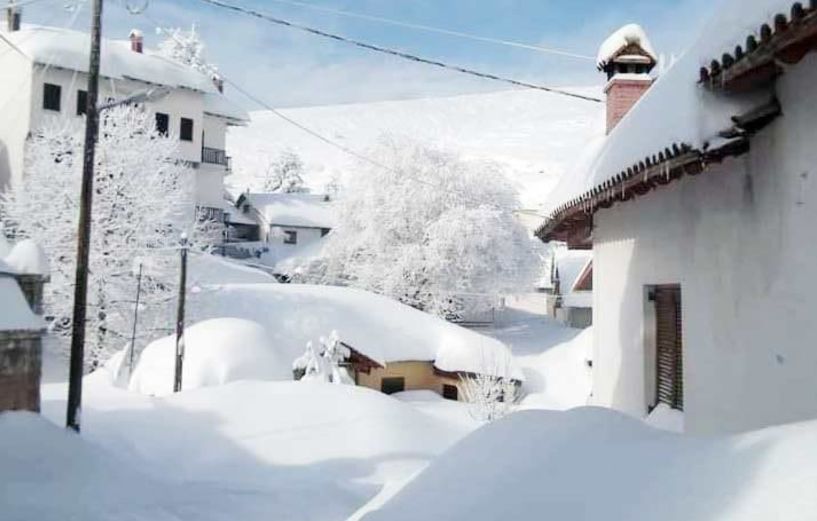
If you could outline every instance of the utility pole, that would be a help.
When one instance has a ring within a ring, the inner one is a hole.
[[[86,117],[86,125],[80,205],[73,313],[68,397],[66,416],[66,427],[80,432],[82,389],[87,297],[88,270],[92,206],[95,151],[99,128],[98,99],[103,0],[93,0],[90,59],[88,77]]]
[[[180,240],[181,267],[176,326],[176,351],[174,383],[174,392],[180,392],[182,388],[182,374],[185,345],[184,338],[185,302],[186,290],[186,282],[188,247],[187,233],[183,233]]]
[[[137,279],[137,289],[134,310],[134,315],[131,342],[129,356],[129,361],[128,365],[129,369],[128,376],[130,378],[133,372],[134,355],[135,349],[135,341],[137,329],[138,317],[138,310],[140,299],[143,264],[140,261]]]

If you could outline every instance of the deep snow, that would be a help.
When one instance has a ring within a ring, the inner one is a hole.
[[[4,507],[4,520],[119,519],[146,521],[171,519],[312,520],[343,520],[380,493],[390,495],[431,460],[468,432],[470,427],[441,420],[411,405],[367,389],[318,383],[246,381],[190,391],[164,398],[150,398],[113,387],[106,369],[85,378],[82,437],[81,441],[42,421],[17,420],[18,414],[5,414],[6,423],[0,423],[0,439],[4,439],[4,450],[0,452],[0,502]],[[43,414],[57,424],[63,424],[65,384],[50,384],[43,388]],[[72,468],[76,477],[67,480]]]
[[[695,438],[660,432],[614,411],[594,408],[582,408],[564,412],[522,411],[479,430],[441,456],[378,511],[365,517],[365,521],[432,519],[481,521],[557,519],[564,521],[742,520],[749,521],[814,519],[817,510],[817,422],[800,423],[734,436]]]

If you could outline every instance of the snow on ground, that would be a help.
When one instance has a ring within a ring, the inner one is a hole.
[[[15,415],[2,415],[10,423],[0,423],[0,437],[5,441],[0,456],[0,504],[12,506],[19,519],[97,519],[162,520],[167,519],[316,520],[327,521],[345,519],[381,492],[387,498],[435,457],[467,433],[469,428],[439,419],[411,405],[364,388],[320,383],[246,381],[188,391],[165,398],[150,398],[113,387],[110,375],[104,369],[85,378],[82,440],[39,442],[66,435],[43,422],[18,421],[27,424],[17,429]],[[65,407],[65,384],[50,384],[43,387],[43,414],[62,425]],[[52,493],[73,467],[77,473],[67,490],[78,494]],[[85,463],[72,467],[76,451]],[[39,488],[32,485],[40,480],[51,485]]]
[[[234,318],[217,318],[203,321],[185,328],[184,340],[183,390],[220,385],[239,380],[292,380],[291,363],[281,359],[264,327],[253,321]],[[172,394],[173,390],[173,376],[175,372],[175,360],[176,338],[174,334],[152,342],[140,353],[138,362],[128,384],[130,390],[157,396]]]
[[[558,179],[572,164],[590,139],[604,134],[603,104],[527,90],[510,90],[485,94],[289,109],[282,110],[283,114],[362,154],[374,145],[383,133],[409,137],[459,152],[466,158],[495,161],[507,167],[509,176],[518,185],[524,206],[534,208],[541,204]],[[268,112],[254,112],[249,127],[230,129],[227,145],[234,158],[236,173],[228,180],[236,190],[244,190],[252,183],[252,177],[263,174],[271,162],[287,147],[299,154],[305,163],[307,184],[316,191],[323,191],[333,177],[354,172],[355,164],[345,153],[295,128]],[[600,96],[600,88],[577,88],[573,91]]]
[[[591,370],[587,363],[592,353],[592,329],[580,330],[567,327],[548,316],[542,314],[544,294],[533,294],[510,299],[507,307],[494,327],[488,328],[481,331],[501,341],[510,347],[517,362],[526,378],[522,388],[524,396],[520,408],[537,408],[561,410],[587,405],[591,389]]]
[[[790,425],[740,435],[705,438],[684,437],[659,431],[613,411],[594,408],[581,408],[565,412],[522,411],[479,430],[442,455],[379,510],[365,517],[365,521],[432,519],[481,521],[557,519],[561,521],[741,520],[748,521],[815,519],[817,510],[817,421]]]

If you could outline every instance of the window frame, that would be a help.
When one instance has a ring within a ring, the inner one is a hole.
[[[192,142],[194,141],[194,121],[192,118],[180,117],[179,138],[181,141]],[[188,122],[189,124],[189,128],[185,127]]]
[[[43,96],[42,109],[55,112],[61,112],[62,90],[62,85],[45,82],[43,84]],[[56,108],[53,106],[49,106],[55,101],[56,103]]]
[[[283,244],[296,245],[297,243],[298,234],[297,230],[283,230]]]
[[[170,118],[169,114],[161,112],[156,112],[154,117],[155,121],[155,128],[158,134],[165,137],[169,135],[170,125]],[[159,121],[163,118],[164,120],[164,128],[161,128]]]

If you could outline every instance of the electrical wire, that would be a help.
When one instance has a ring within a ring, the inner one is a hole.
[[[560,89],[508,78],[491,73],[487,73],[435,60],[425,58],[405,52],[357,40],[272,16],[257,10],[218,0],[196,0],[199,2],[259,19],[275,24],[302,31],[311,34],[368,50],[401,58],[412,62],[424,64],[480,78],[551,93],[597,103],[602,103],[601,99]]]
[[[349,11],[293,0],[270,0],[277,3],[299,7],[332,14],[395,26],[452,36],[483,42],[536,51],[544,53],[580,59],[593,61],[594,57],[560,49],[552,48],[504,39],[493,38],[474,34],[421,24],[412,23],[388,18]]]

